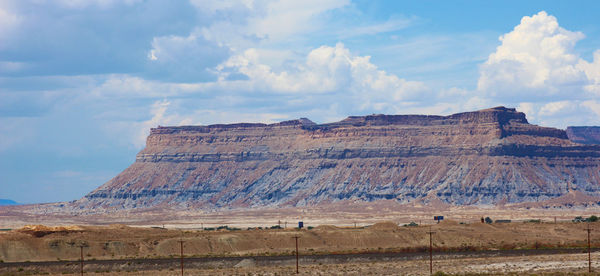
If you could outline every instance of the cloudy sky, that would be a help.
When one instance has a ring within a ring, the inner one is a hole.
[[[377,113],[394,114],[448,114],[503,105],[525,112],[532,123],[561,128],[571,125],[600,125],[600,21],[597,16],[600,1],[363,1],[339,0],[268,1],[254,0],[224,1],[186,0],[168,1],[138,0],[0,0],[0,198],[8,198],[24,203],[76,200],[110,179],[134,161],[135,155],[144,145],[149,128],[159,125],[205,124],[239,122],[274,122],[302,117],[321,123],[339,120],[347,116]]]

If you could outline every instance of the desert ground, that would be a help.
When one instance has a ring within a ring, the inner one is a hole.
[[[460,258],[444,259],[434,258],[433,265],[435,275],[551,275],[555,276],[564,275],[600,275],[596,272],[588,273],[587,254],[563,254],[559,255],[545,255],[510,257]],[[429,261],[424,259],[404,261],[387,261],[383,260],[339,263],[313,263],[309,264],[301,263],[298,270],[299,275],[429,275]],[[242,260],[235,267],[195,268],[184,268],[184,275],[297,275],[295,264],[288,263],[275,266],[257,266],[252,263]],[[84,265],[85,275],[126,275],[131,276],[154,275],[174,276],[182,274],[179,266],[173,266],[169,268],[142,270],[138,267],[130,268],[124,266],[116,270],[108,271],[106,267],[98,266]],[[21,270],[16,267],[0,271],[0,275],[76,275],[80,274],[78,266],[68,267],[58,271],[45,271],[41,268],[31,266]],[[592,258],[596,261],[600,257],[600,253],[593,253]],[[591,266],[598,267],[600,262],[593,261]]]
[[[353,202],[341,201],[330,204],[311,207],[260,207],[241,209],[225,209],[211,210],[162,207],[139,209],[84,209],[69,207],[69,203],[56,203],[14,206],[0,206],[0,228],[16,229],[28,225],[36,225],[40,224],[50,226],[77,225],[102,225],[121,224],[146,227],[152,226],[183,229],[196,229],[226,225],[239,228],[271,226],[280,223],[292,227],[302,220],[306,226],[328,225],[343,226],[367,226],[383,221],[391,221],[401,225],[413,222],[420,224],[434,224],[433,217],[441,215],[450,220],[469,223],[480,221],[481,217],[490,217],[494,220],[505,219],[516,221],[524,221],[538,219],[544,222],[570,221],[576,216],[600,215],[600,205],[594,204],[589,206],[577,205],[569,207],[571,202],[530,203],[494,206],[457,206],[444,204],[438,200],[424,203],[399,204],[393,200],[380,200],[373,202]]]
[[[220,227],[206,226],[202,229],[115,225],[101,226],[29,226],[0,232],[0,275],[17,275],[40,274],[60,275],[80,272],[80,253],[84,254],[84,271],[98,275],[181,275],[179,259],[182,241],[187,275],[282,275],[295,274],[295,236],[299,237],[300,271],[303,275],[429,275],[428,259],[429,231],[434,232],[432,236],[434,263],[434,271],[464,274],[497,274],[512,273],[517,275],[547,273],[585,273],[587,269],[587,228],[591,227],[592,265],[600,269],[600,227],[600,223],[576,223],[564,220],[548,221],[526,220],[487,224],[479,221],[466,221],[446,220],[438,224],[405,226],[389,221],[366,225],[346,226],[320,225],[315,227],[275,229],[226,226]]]

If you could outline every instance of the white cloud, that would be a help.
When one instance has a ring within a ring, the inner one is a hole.
[[[588,79],[588,83],[584,86],[585,90],[591,93],[595,96],[600,96],[600,50],[596,50],[594,53],[594,59],[591,63],[581,59],[577,65],[577,68],[585,73]]]
[[[242,0],[217,3],[220,1],[213,1],[191,0],[200,12],[210,16],[216,17],[209,25],[202,28],[202,32],[205,38],[236,50],[242,51],[259,43],[276,43],[300,38],[312,32],[319,31],[324,24],[323,14],[329,11],[341,8],[350,4],[350,0],[316,0],[298,1],[288,0],[266,1],[256,1]]]
[[[600,124],[600,101],[594,100],[589,100],[581,103],[581,107],[582,106],[588,109],[588,111],[593,112],[597,117],[595,122],[593,123]]]
[[[512,31],[500,37],[501,43],[480,68],[480,76],[478,82],[478,93],[492,102],[500,102],[506,105],[517,105],[518,109],[526,113],[530,121],[543,125],[563,128],[569,125],[600,125],[600,112],[595,110],[598,106],[596,100],[600,93],[600,50],[596,51],[592,63],[580,58],[574,48],[577,42],[585,37],[583,33],[570,31],[560,27],[556,18],[543,11],[531,16],[525,16]]]
[[[270,40],[280,40],[299,33],[304,33],[315,30],[316,26],[310,22],[314,20],[316,16],[326,11],[342,7],[350,3],[346,0],[308,0],[302,1],[284,0],[282,1],[274,1],[267,4],[264,16],[259,16],[250,18],[248,27],[251,32],[262,38],[266,38]]]
[[[218,68],[223,73],[220,79],[225,80],[231,71],[246,75],[249,79],[246,83],[255,90],[268,91],[274,93],[328,94],[340,93],[346,98],[353,99],[355,106],[362,110],[373,108],[377,110],[388,110],[395,103],[402,101],[423,100],[431,92],[423,82],[408,81],[379,69],[371,63],[369,56],[360,56],[352,54],[342,43],[338,43],[335,47],[323,46],[313,50],[308,54],[303,62],[295,65],[287,70],[275,71],[268,65],[259,62],[260,58],[258,52],[252,48],[240,55],[234,56]]]
[[[543,11],[535,15],[523,17],[520,23],[510,32],[500,37],[502,43],[480,68],[480,77],[478,83],[479,90],[494,98],[508,98],[517,97],[527,100],[543,100],[548,97],[556,99],[574,97],[573,92],[579,92],[583,86],[589,82],[589,77],[586,76],[585,64],[578,66],[581,60],[573,49],[576,43],[584,37],[583,33],[569,31],[559,26],[556,18]]]
[[[535,124],[564,129],[569,126],[582,125],[600,125],[600,108],[600,103],[594,100],[580,101],[582,100],[563,100],[561,101],[553,101],[521,102],[516,106],[517,110],[525,113],[529,122]]]
[[[553,116],[562,113],[570,111],[575,111],[577,108],[576,104],[571,103],[573,102],[567,101],[559,101],[557,102],[552,102],[544,104],[539,110],[539,115],[544,116]]]

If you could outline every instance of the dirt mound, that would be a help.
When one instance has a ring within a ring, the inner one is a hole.
[[[373,225],[369,227],[369,228],[377,230],[393,230],[398,229],[398,225],[395,223],[390,221],[386,221],[384,222],[380,222]]]
[[[42,237],[52,233],[61,232],[61,233],[78,232],[83,231],[83,228],[79,226],[65,226],[53,227],[42,225],[27,225],[22,228],[17,230],[17,231],[22,233],[29,234],[36,237]]]

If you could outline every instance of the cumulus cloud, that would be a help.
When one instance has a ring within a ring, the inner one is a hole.
[[[526,101],[539,101],[569,99],[575,99],[589,96],[582,93],[584,89],[593,92],[600,77],[598,71],[599,59],[595,59],[594,63],[589,63],[581,59],[574,50],[575,44],[585,37],[583,33],[570,31],[560,27],[556,18],[542,11],[537,14],[523,17],[520,23],[510,32],[500,37],[501,45],[497,47],[495,52],[489,55],[488,60],[480,67],[480,76],[478,82],[478,89],[487,96],[498,99],[520,99]]]
[[[371,63],[369,56],[361,56],[352,54],[342,43],[338,43],[335,47],[323,46],[313,50],[307,55],[304,61],[285,70],[275,71],[268,65],[260,62],[260,57],[257,51],[253,49],[246,50],[243,54],[234,56],[217,68],[222,72],[220,79],[225,80],[232,73],[240,73],[248,77],[247,84],[255,90],[277,93],[302,93],[303,95],[340,93],[346,98],[353,99],[353,104],[359,109],[390,110],[393,104],[402,101],[418,101],[428,96],[430,90],[423,82],[409,81],[379,69]]]
[[[592,93],[595,97],[600,96],[600,50],[596,50],[594,53],[593,62],[589,62],[585,60],[580,59],[577,65],[577,69],[582,71],[586,74],[588,81],[585,85],[584,88],[586,91]]]
[[[575,44],[586,36],[582,33],[564,29],[559,25],[556,17],[542,11],[532,16],[525,16],[513,30],[499,37],[501,43],[480,68],[477,92],[489,101],[507,105],[517,105],[517,108],[528,115],[529,120],[539,124],[563,128],[570,125],[587,125],[600,123],[600,118],[596,109],[596,100],[600,93],[600,50],[596,51],[592,62],[582,59],[575,50]]]

